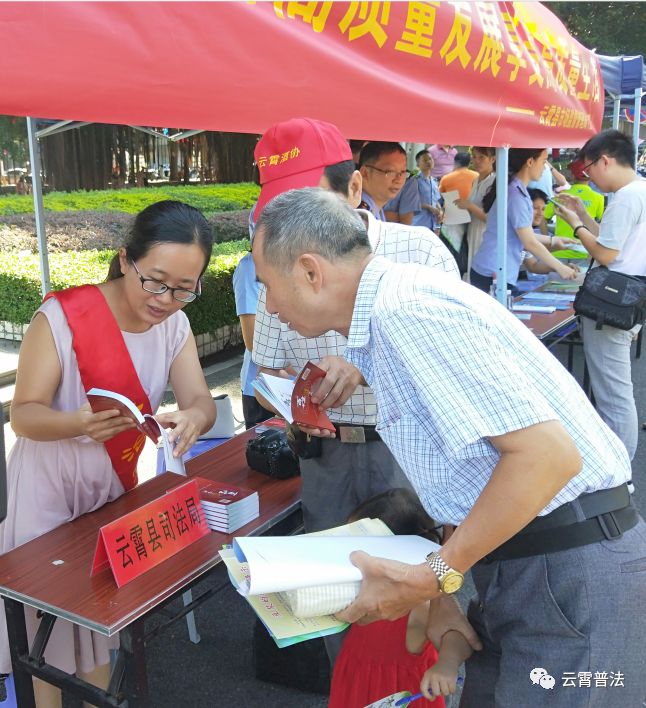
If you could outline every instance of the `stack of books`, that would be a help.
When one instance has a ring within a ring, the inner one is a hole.
[[[198,478],[198,484],[200,491],[200,499],[204,516],[210,529],[229,534],[234,532],[259,516],[259,497],[257,491],[252,491],[219,482]]]

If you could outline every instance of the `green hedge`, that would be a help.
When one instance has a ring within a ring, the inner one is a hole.
[[[224,325],[238,322],[231,281],[234,268],[250,247],[248,239],[214,245],[212,257],[203,279],[203,296],[185,308],[195,335],[210,332]],[[0,320],[21,324],[28,323],[41,301],[39,260],[37,254],[0,253]],[[57,290],[86,283],[99,283],[105,280],[109,264],[116,251],[111,250],[99,251],[89,251],[56,253],[50,254],[49,264],[52,289]]]
[[[43,196],[44,209],[54,211],[75,211],[84,210],[117,211],[135,214],[150,204],[167,199],[176,199],[189,204],[206,213],[241,210],[251,208],[257,199],[260,188],[252,183],[170,186],[96,191],[52,192]],[[0,215],[7,215],[33,212],[33,201],[30,195],[0,195]]]

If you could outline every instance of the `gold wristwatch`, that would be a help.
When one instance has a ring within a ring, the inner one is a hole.
[[[426,555],[426,560],[432,570],[438,578],[440,592],[447,594],[452,594],[456,592],[463,586],[464,580],[464,575],[460,572],[448,566],[437,551]]]

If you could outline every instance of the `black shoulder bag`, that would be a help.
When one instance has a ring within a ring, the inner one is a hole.
[[[610,270],[605,266],[592,267],[593,261],[579,290],[576,295],[573,305],[575,313],[596,321],[596,329],[601,329],[604,324],[618,329],[629,330],[646,320],[646,282],[644,278]]]

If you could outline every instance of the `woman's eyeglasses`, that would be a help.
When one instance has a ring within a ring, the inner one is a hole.
[[[183,303],[188,303],[192,302],[200,296],[201,292],[201,286],[198,279],[197,292],[183,288],[173,288],[158,280],[142,276],[133,260],[132,264],[141,282],[143,290],[152,294],[162,294],[169,290],[174,299]]]

